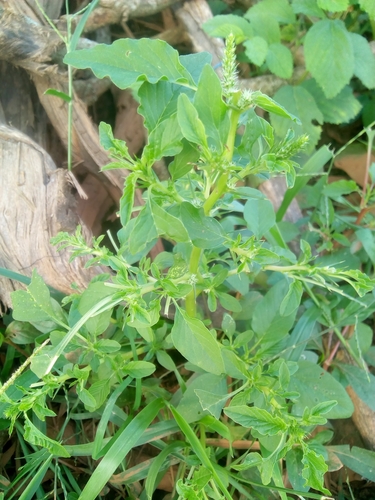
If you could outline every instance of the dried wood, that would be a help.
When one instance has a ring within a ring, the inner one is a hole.
[[[30,277],[34,267],[49,285],[65,293],[72,293],[71,283],[75,282],[78,286],[84,288],[95,274],[103,271],[98,268],[83,269],[85,259],[78,259],[69,264],[70,253],[66,251],[58,252],[50,243],[50,237],[61,231],[74,232],[80,221],[76,213],[75,199],[67,182],[65,171],[57,168],[49,155],[37,144],[27,136],[12,128],[0,125],[0,177],[4,187],[0,201],[0,216],[2,220],[0,238],[0,266]],[[7,307],[11,306],[10,292],[23,287],[19,283],[0,278],[0,300]],[[84,226],[85,234],[90,238],[90,231]]]

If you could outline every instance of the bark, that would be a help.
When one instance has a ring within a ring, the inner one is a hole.
[[[0,177],[4,187],[0,201],[0,217],[2,221],[0,237],[0,267],[30,276],[34,267],[45,280],[47,284],[65,293],[72,293],[71,283],[76,282],[79,287],[84,287],[94,275],[98,273],[99,269],[84,269],[84,260],[78,259],[69,264],[70,253],[66,251],[58,252],[50,243],[50,237],[61,231],[74,232],[80,221],[76,211],[76,201],[71,188],[66,179],[65,171],[57,168],[50,156],[37,144],[24,134],[7,126],[0,125]],[[0,278],[0,299],[6,307],[11,307],[10,292],[21,287],[20,283]],[[90,232],[84,227],[86,235],[90,238]]]

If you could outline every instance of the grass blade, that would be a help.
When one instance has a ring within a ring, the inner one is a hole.
[[[140,437],[164,405],[163,400],[157,399],[144,408],[130,423],[118,437],[101,461],[89,480],[78,500],[92,500],[97,497],[103,488],[124,458],[135,445]]]

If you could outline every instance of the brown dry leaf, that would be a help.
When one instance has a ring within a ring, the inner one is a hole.
[[[340,169],[344,171],[358,184],[363,187],[366,169],[367,153],[365,147],[359,144],[355,144],[346,148],[344,152],[337,156],[334,163],[335,167]],[[375,157],[372,153],[371,158],[371,162],[375,162]]]

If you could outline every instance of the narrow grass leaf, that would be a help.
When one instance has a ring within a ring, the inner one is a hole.
[[[91,500],[98,496],[103,488],[117,468],[128,453],[136,444],[138,440],[155,417],[164,405],[164,403],[161,399],[157,399],[144,408],[130,423],[123,431],[109,449],[91,476],[78,500]]]
[[[152,500],[152,496],[158,484],[157,482],[158,476],[166,459],[174,452],[172,451],[178,450],[184,447],[186,444],[180,441],[175,441],[166,446],[161,452],[153,461],[149,469],[145,484],[145,489],[148,500]]]

